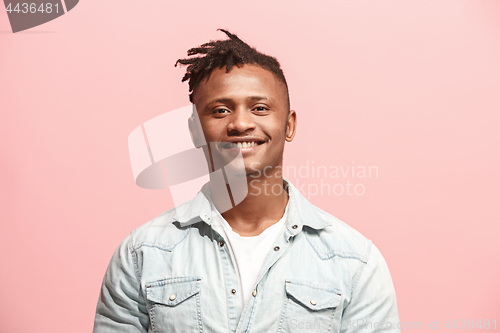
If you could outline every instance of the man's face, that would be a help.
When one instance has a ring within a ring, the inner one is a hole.
[[[295,111],[288,112],[286,90],[285,85],[275,77],[273,73],[258,66],[246,64],[241,67],[234,66],[227,74],[225,67],[213,71],[208,80],[204,79],[195,90],[193,97],[207,144],[211,147],[214,169],[218,169],[233,160],[241,149],[247,175],[258,174],[258,170],[271,167],[281,166],[285,141],[291,141],[295,133],[296,118]],[[210,146],[209,142],[218,142]]]

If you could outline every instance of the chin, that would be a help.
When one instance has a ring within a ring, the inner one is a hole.
[[[253,178],[257,178],[257,177],[259,174],[259,170],[252,169],[250,168],[246,168],[246,177],[249,178],[247,177]]]

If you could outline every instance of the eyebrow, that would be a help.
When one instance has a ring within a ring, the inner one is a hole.
[[[250,96],[246,98],[249,101],[253,101],[266,100],[273,101],[274,99],[270,97],[264,96]],[[210,105],[216,103],[228,103],[232,101],[232,99],[228,98],[217,98],[208,102],[207,105]]]

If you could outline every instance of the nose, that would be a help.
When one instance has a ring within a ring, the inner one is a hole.
[[[256,125],[252,118],[251,112],[245,109],[237,109],[230,117],[230,121],[227,127],[228,132],[234,132],[243,133],[255,129]]]

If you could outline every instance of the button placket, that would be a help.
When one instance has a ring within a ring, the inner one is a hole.
[[[225,246],[226,245],[225,241],[222,236],[219,236],[217,240],[220,255],[223,267],[223,273],[224,283],[227,289],[226,288],[228,306],[229,322],[230,330],[233,331],[237,328],[238,322],[238,318],[240,317],[242,309],[239,297],[234,297],[237,295],[237,291],[235,288],[231,288],[231,286],[235,286],[238,284],[237,273],[234,269],[235,269],[235,264],[233,259],[231,255],[229,245]]]

